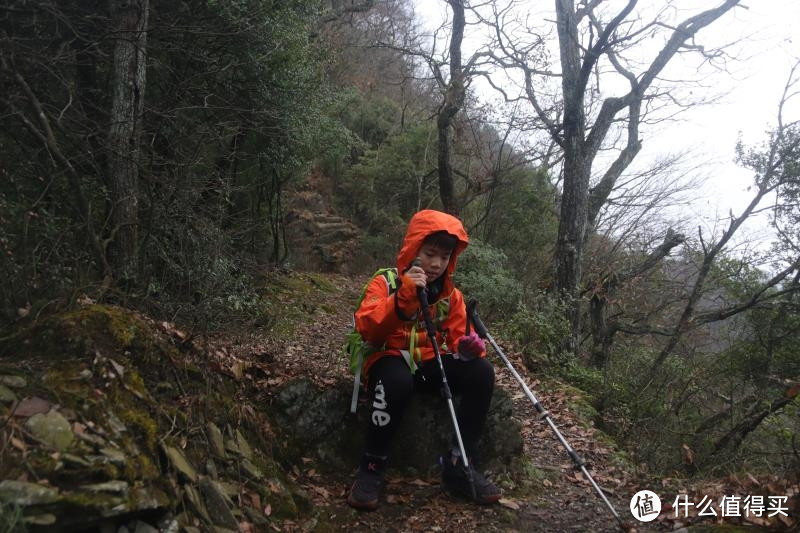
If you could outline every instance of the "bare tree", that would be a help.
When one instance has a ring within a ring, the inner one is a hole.
[[[466,17],[468,6],[464,0],[445,0],[453,12],[452,21],[446,21],[435,31],[428,49],[416,42],[406,44],[394,42],[380,42],[380,46],[391,48],[420,59],[426,63],[441,94],[442,99],[437,112],[437,163],[440,198],[445,211],[455,215],[459,214],[461,206],[456,194],[452,150],[452,132],[457,115],[463,108],[470,83],[482,65],[481,61],[489,55],[484,51],[476,51],[465,63],[462,57],[462,48],[465,28],[468,24]],[[438,53],[439,35],[447,32],[447,53]]]
[[[752,308],[763,302],[800,289],[797,282],[781,285],[800,269],[800,253],[796,253],[784,264],[782,269],[761,285],[750,297],[725,308],[698,312],[697,307],[707,277],[715,261],[744,223],[762,208],[762,203],[769,194],[786,186],[797,179],[797,158],[800,151],[800,138],[796,130],[798,122],[784,122],[783,111],[788,101],[799,94],[796,89],[798,82],[793,71],[785,87],[778,111],[778,127],[771,137],[765,153],[754,151],[747,153],[740,147],[740,162],[755,171],[753,196],[745,209],[736,217],[731,211],[727,227],[716,241],[707,243],[700,230],[698,236],[702,249],[702,261],[696,278],[682,312],[664,347],[654,361],[647,376],[651,380],[662,364],[673,352],[684,334],[698,325],[725,319]]]
[[[437,122],[438,138],[438,169],[440,196],[445,211],[458,216],[459,210],[455,198],[450,152],[451,144],[451,125],[454,118],[463,105],[466,91],[461,55],[461,48],[464,34],[465,22],[464,4],[463,0],[447,0],[453,12],[453,16],[449,47],[450,63],[450,75],[448,84],[444,80],[440,71],[436,72],[437,80],[444,89],[444,99],[438,114]]]
[[[500,67],[521,73],[522,89],[541,125],[563,153],[563,194],[561,199],[559,228],[554,257],[557,290],[569,301],[568,316],[573,333],[565,348],[575,352],[580,328],[579,294],[581,290],[583,254],[587,234],[620,178],[642,148],[640,129],[652,107],[659,102],[676,100],[667,89],[658,87],[661,73],[678,53],[693,51],[711,59],[720,52],[706,49],[695,42],[696,34],[738,5],[740,0],[724,0],[717,7],[700,12],[676,24],[666,21],[672,6],[668,5],[648,20],[643,20],[637,9],[638,0],[628,0],[619,11],[609,12],[610,6],[604,1],[555,0],[555,27],[561,71],[556,73],[550,68],[545,47],[548,38],[547,31],[538,31],[518,22],[514,35],[524,27],[531,39],[510,38],[511,9],[493,9],[492,17],[486,17],[494,31],[494,59]],[[622,132],[615,158],[602,170],[594,168],[601,150],[616,140],[615,132]],[[623,79],[629,88],[620,95],[601,97],[604,89],[599,84],[609,76]],[[664,43],[649,60],[645,58],[649,42],[658,34]],[[560,79],[559,95],[552,92],[549,80]],[[594,174],[601,177],[592,185]]]

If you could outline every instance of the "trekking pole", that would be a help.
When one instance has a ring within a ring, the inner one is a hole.
[[[424,320],[427,333],[432,345],[442,378],[442,393],[446,400],[454,428],[456,437],[463,463],[470,485],[473,501],[477,500],[477,496],[471,469],[469,466],[469,460],[466,453],[454,408],[451,391],[446,376],[439,348],[435,336],[435,328],[428,312],[428,301],[426,288],[420,287],[417,292],[421,305],[421,310]],[[417,257],[412,264],[412,266],[422,266],[420,261]]]
[[[467,305],[468,323],[471,320],[478,335],[483,338],[488,340],[497,354],[502,360],[514,377],[522,387],[525,393],[532,402],[534,407],[539,414],[539,418],[545,420],[572,460],[580,469],[602,500],[612,513],[621,529],[628,528],[610,502],[587,470],[585,461],[574,451],[555,425],[550,416],[521,377],[490,334],[477,313],[477,302],[473,300]]]

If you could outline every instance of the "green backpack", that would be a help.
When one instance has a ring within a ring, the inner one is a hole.
[[[365,341],[355,327],[355,315],[354,313],[352,330],[347,334],[343,351],[349,362],[350,370],[355,376],[350,408],[351,414],[356,412],[358,396],[361,383],[361,373],[363,365],[367,358],[376,351],[384,350],[385,346],[374,346]],[[382,276],[387,283],[387,296],[397,291],[399,287],[397,268],[382,268],[377,270],[363,288],[355,308],[357,312],[365,296],[367,288],[375,277]],[[416,370],[415,353],[419,354],[416,344],[416,321],[410,335],[410,345],[407,350],[399,350],[408,365],[412,375]],[[435,308],[434,324],[439,327],[449,314],[450,306],[449,297],[437,302]],[[447,350],[446,344],[442,344],[441,348]]]
[[[375,347],[366,342],[358,331],[355,326],[355,313],[353,316],[353,325],[350,332],[347,334],[344,347],[344,354],[349,360],[350,371],[354,373],[355,378],[351,402],[351,413],[355,413],[357,405],[358,396],[361,383],[360,379],[363,365],[367,357],[382,347]],[[383,276],[386,282],[388,291],[387,296],[397,291],[398,287],[398,276],[396,268],[382,268],[377,270],[363,288],[355,308],[357,311],[360,306],[365,296],[367,288],[374,278],[378,276]]]

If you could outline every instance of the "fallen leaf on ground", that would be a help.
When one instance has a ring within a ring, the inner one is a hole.
[[[121,378],[123,378],[125,370],[124,367],[112,359],[108,359],[111,364],[116,374]]]
[[[232,374],[237,380],[241,380],[243,376],[244,366],[243,362],[235,362],[230,368]]]
[[[504,498],[501,498],[498,502],[499,504],[503,506],[514,510],[518,510],[520,509],[520,505],[516,502],[513,500],[508,499]]]
[[[261,499],[259,494],[254,492],[250,492],[252,493],[247,493],[251,503],[251,506],[256,509],[260,509],[261,507]]]
[[[315,485],[313,485],[308,488],[326,500],[327,500],[331,498],[330,492],[326,489],[323,487]]]
[[[51,403],[39,397],[26,397],[17,403],[17,405],[12,409],[14,416],[23,417],[29,417],[34,415],[47,413],[50,409]]]
[[[12,445],[24,454],[25,454],[27,448],[24,442],[24,441],[21,440],[15,437],[11,437],[10,441]]]

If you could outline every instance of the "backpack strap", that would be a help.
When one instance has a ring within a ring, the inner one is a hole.
[[[360,389],[362,368],[365,361],[368,349],[367,343],[364,341],[355,329],[355,313],[353,319],[352,333],[348,336],[348,343],[360,341],[360,346],[357,347],[358,353],[356,360],[351,362],[351,369],[354,373],[354,384],[351,399],[350,412],[356,414],[358,397]],[[381,268],[372,276],[371,280],[378,276],[382,276],[387,284],[388,296],[397,291],[398,287],[397,283],[398,279],[397,270],[394,268]],[[357,307],[360,307],[366,292],[369,282],[368,282],[362,291]],[[350,338],[353,334],[355,336]]]
[[[357,372],[355,375],[353,389],[351,399],[350,412],[355,415],[357,408],[357,404],[361,382],[360,378],[361,376],[361,367],[364,363],[362,361],[358,366]]]

